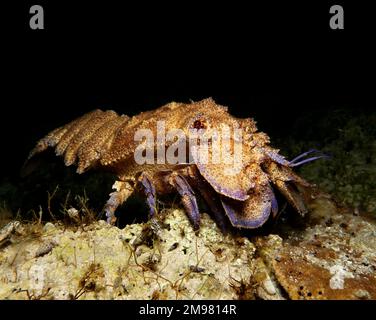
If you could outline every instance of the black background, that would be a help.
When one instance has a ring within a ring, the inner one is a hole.
[[[2,4],[1,15],[1,102],[0,106],[1,178],[5,177],[17,181],[20,167],[35,142],[53,128],[95,108],[110,109],[131,115],[143,110],[152,109],[171,101],[197,100],[211,96],[219,103],[229,106],[233,115],[254,117],[262,130],[274,135],[289,136],[291,128],[301,115],[312,110],[323,110],[337,106],[345,107],[357,112],[372,112],[375,107],[374,88],[374,38],[373,13],[365,2],[319,1],[265,1],[256,4],[248,1],[199,2],[187,1],[124,1],[118,2],[36,1],[32,3]],[[327,309],[313,305],[308,313],[305,305],[280,305],[276,308],[254,303],[250,314],[243,303],[242,313],[249,315],[257,309],[264,314],[283,311],[284,315],[302,317],[311,312],[320,317],[328,313]],[[32,4],[42,4],[45,11],[45,30],[29,30],[29,9]],[[329,25],[329,7],[334,4],[343,4],[345,12],[345,30],[330,30]],[[118,304],[118,313],[137,315],[137,308]],[[334,307],[331,311],[344,314],[350,305],[343,303]],[[82,311],[96,313],[99,307],[85,306]],[[46,306],[34,305],[41,316]],[[98,306],[105,311],[116,306]],[[10,305],[11,313],[18,312],[14,306]],[[60,310],[73,310],[62,305]],[[363,304],[354,308],[364,310]]]
[[[29,2],[3,9],[5,26],[2,46],[1,125],[2,175],[16,177],[25,157],[36,141],[52,129],[94,108],[111,109],[131,115],[143,110],[153,109],[173,100],[182,101],[197,100],[211,96],[220,104],[228,105],[233,115],[254,117],[258,122],[260,129],[272,135],[289,136],[292,125],[301,115],[310,110],[331,108],[338,105],[362,111],[375,107],[375,100],[372,92],[374,85],[374,61],[372,13],[364,3],[313,1],[283,3],[267,1],[256,4],[242,1],[204,2],[181,1],[177,2],[128,1],[122,4],[109,1],[78,3],[74,1]],[[345,30],[331,30],[329,26],[329,7],[334,4],[343,4],[345,12]],[[32,4],[42,4],[45,12],[45,30],[31,30],[29,26],[29,9]]]

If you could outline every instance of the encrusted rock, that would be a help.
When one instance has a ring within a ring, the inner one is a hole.
[[[239,295],[232,285],[234,281],[244,281],[252,278],[254,246],[250,241],[244,238],[239,246],[239,239],[229,235],[224,236],[213,221],[204,213],[200,232],[196,236],[183,210],[173,210],[167,216],[165,223],[169,228],[160,229],[157,237],[151,230],[150,223],[129,225],[122,230],[102,222],[97,222],[84,228],[68,228],[58,224],[41,227],[39,236],[31,238],[19,238],[17,242],[0,250],[0,299],[26,299],[30,298],[59,299],[192,299],[236,299]]]
[[[373,219],[362,215],[356,216],[350,210],[338,209],[327,197],[320,197],[311,204],[310,224],[304,230],[287,233],[286,239],[276,242],[276,236],[260,237],[256,242],[258,250],[273,274],[291,299],[376,299],[376,243],[375,239],[376,225]]]
[[[279,233],[246,238],[230,233],[224,235],[208,215],[203,214],[199,233],[194,231],[185,213],[181,209],[169,210],[163,223],[150,220],[146,223],[132,224],[121,230],[102,221],[79,227],[69,227],[60,223],[40,225],[15,222],[1,229],[2,240],[13,238],[0,248],[0,299],[256,299],[376,299],[376,226],[375,219],[361,213],[354,215],[352,210],[339,209],[327,196],[315,196],[310,206],[311,212],[298,229],[282,221],[274,231]]]

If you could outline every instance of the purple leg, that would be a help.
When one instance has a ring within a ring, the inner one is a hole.
[[[110,197],[106,204],[104,208],[104,211],[106,215],[108,223],[114,225],[116,221],[115,212],[118,207],[127,200],[134,190],[133,185],[126,181],[116,181],[112,187],[112,188],[116,190],[110,194]]]
[[[278,207],[278,203],[274,193],[272,189],[271,190],[271,209],[273,217],[274,219],[277,216],[279,208]]]
[[[146,199],[149,209],[149,214],[150,218],[154,217],[156,213],[156,193],[155,188],[148,176],[144,173],[141,173],[141,174],[138,179],[139,186],[144,193],[146,197]]]
[[[188,216],[193,225],[194,230],[199,230],[200,218],[197,202],[193,190],[183,176],[179,175],[172,175],[170,181],[170,182],[175,188],[178,192],[180,194],[183,205]]]
[[[225,215],[222,208],[218,206],[220,200],[217,195],[209,184],[204,182],[199,179],[197,181],[196,179],[197,186],[202,196],[209,207],[209,208],[213,214],[216,222],[217,222],[218,226],[222,231],[223,232],[225,232],[226,227],[225,221],[224,219]]]

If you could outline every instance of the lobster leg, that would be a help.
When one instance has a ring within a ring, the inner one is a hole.
[[[146,199],[149,209],[149,214],[150,218],[154,217],[156,213],[156,193],[155,188],[153,184],[149,178],[146,173],[142,172],[138,178],[138,185],[142,190],[146,197]]]
[[[112,187],[112,188],[116,190],[117,191],[110,193],[110,197],[105,206],[104,209],[107,219],[107,223],[114,225],[116,221],[115,212],[115,211],[122,203],[126,201],[129,196],[133,193],[134,189],[132,185],[129,182],[125,181],[116,181]]]
[[[213,213],[215,220],[217,223],[222,232],[225,232],[226,228],[226,224],[224,218],[223,210],[222,208],[218,206],[219,200],[217,195],[211,188],[211,186],[204,182],[199,179],[198,178],[197,185],[198,190],[199,189],[200,193],[205,201],[209,207],[210,211]]]
[[[272,182],[278,189],[293,207],[298,211],[300,215],[304,216],[304,214],[308,211],[305,205],[303,196],[297,186],[305,187],[309,187],[311,185],[288,168],[281,166],[279,166],[275,163],[270,163],[265,169],[269,176]]]
[[[200,218],[199,211],[195,195],[192,189],[184,177],[176,173],[172,173],[169,178],[169,182],[177,191],[181,197],[182,203],[189,218],[193,225],[194,230],[199,230]]]
[[[294,187],[291,183],[280,180],[276,180],[274,183],[277,187],[279,191],[283,194],[291,205],[298,211],[300,215],[304,216],[307,212],[308,211],[304,203],[303,195],[299,193]]]

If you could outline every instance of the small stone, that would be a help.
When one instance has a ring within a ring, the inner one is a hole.
[[[49,242],[42,244],[38,249],[35,254],[35,258],[37,258],[45,255],[52,251],[52,250],[56,245],[56,243],[54,242]]]
[[[112,226],[104,220],[98,220],[97,223],[99,228],[101,228],[106,227],[111,228]]]
[[[262,286],[266,292],[270,295],[275,295],[277,293],[274,285],[269,277],[268,277],[263,281]]]
[[[198,266],[195,266],[191,265],[190,268],[191,271],[194,272],[198,273],[206,271],[204,270],[206,269]]]
[[[178,242],[174,242],[168,250],[169,252],[174,250],[178,247],[179,243]]]
[[[77,218],[78,216],[78,210],[72,207],[73,208],[68,209],[67,212],[69,217],[73,219]]]
[[[359,289],[355,291],[354,294],[357,298],[362,299],[371,299],[371,297],[368,291],[363,289]]]
[[[55,225],[53,223],[49,222],[48,222],[44,225],[43,230],[43,232],[48,232],[53,230],[56,229]]]

